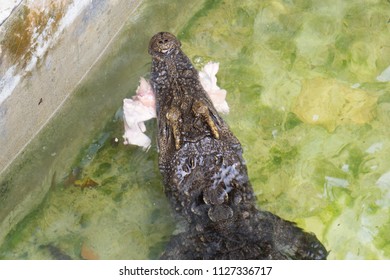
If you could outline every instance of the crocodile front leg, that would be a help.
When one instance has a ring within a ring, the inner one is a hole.
[[[179,109],[175,107],[171,107],[166,114],[166,118],[171,128],[173,134],[175,145],[176,150],[180,150],[181,140],[181,129],[180,125],[181,121],[181,114]]]
[[[193,105],[192,109],[196,117],[200,117],[203,121],[207,123],[208,127],[209,127],[214,138],[219,139],[219,134],[217,126],[212,118],[210,114],[209,107],[203,102],[199,100],[196,100]]]

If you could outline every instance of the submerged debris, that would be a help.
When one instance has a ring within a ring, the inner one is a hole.
[[[67,186],[73,185],[75,181],[79,180],[81,177],[82,172],[82,168],[78,167],[74,167],[76,168],[72,168],[72,169],[67,176],[64,181],[64,185]]]
[[[375,117],[376,113],[377,97],[370,94],[362,90],[349,87],[335,80],[320,78],[304,80],[301,92],[297,99],[293,108],[293,112],[304,122],[324,126],[328,131],[333,132],[338,125],[350,123],[363,124],[370,122]]]
[[[90,178],[88,177],[85,178],[81,180],[77,180],[74,182],[74,186],[80,187],[81,189],[88,188],[97,187],[99,184]]]
[[[388,66],[376,79],[381,82],[389,82],[390,80],[390,66]]]
[[[41,244],[40,249],[48,250],[53,259],[58,260],[72,260],[72,259],[69,255],[65,253],[58,247],[52,244],[48,244],[46,245],[42,245]]]
[[[88,246],[85,241],[82,245],[80,254],[83,259],[86,260],[99,260],[100,258],[96,252],[89,246]]]

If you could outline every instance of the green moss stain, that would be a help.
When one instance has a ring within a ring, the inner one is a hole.
[[[347,161],[349,168],[355,178],[357,178],[362,171],[362,165],[365,159],[366,154],[363,152],[358,147],[354,147],[349,150],[349,157]]]
[[[389,256],[390,254],[390,246],[389,239],[388,235],[390,231],[390,219],[388,219],[384,226],[380,228],[378,233],[374,240],[375,246],[376,246],[378,250],[382,251],[385,256]]]
[[[24,5],[17,11],[17,14],[8,27],[2,41],[3,51],[7,53],[11,58],[13,63],[20,63],[21,66],[24,66],[32,56],[38,44],[37,38],[41,35],[45,37],[44,39],[48,39],[48,37],[56,31],[58,24],[64,15],[65,8],[60,2],[60,4],[55,1],[51,1],[44,7],[46,8],[41,10],[35,9],[30,9],[28,6]]]
[[[27,17],[30,11],[28,7],[24,6],[15,22],[11,25],[6,33],[5,38],[2,43],[4,47],[4,51],[7,51],[13,58],[15,60],[25,55],[31,44],[31,38],[32,32],[30,19],[29,21]]]

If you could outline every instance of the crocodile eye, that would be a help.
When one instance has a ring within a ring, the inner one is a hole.
[[[183,164],[182,166],[182,170],[186,173],[189,173],[190,172],[190,168],[187,164]]]
[[[191,169],[193,169],[194,168],[196,164],[195,161],[196,161],[194,157],[190,157],[188,161],[188,164]]]
[[[220,155],[216,155],[215,154],[214,159],[215,164],[219,166],[223,161],[223,159]]]

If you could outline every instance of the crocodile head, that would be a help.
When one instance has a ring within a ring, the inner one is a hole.
[[[200,83],[198,72],[181,49],[181,43],[175,36],[167,32],[159,32],[152,37],[149,44],[149,53],[152,57],[151,83],[156,97],[156,105],[158,128],[158,133],[157,137],[159,150],[160,167],[165,166],[170,164],[175,153],[189,143],[194,143],[206,137],[216,139],[238,142],[235,137],[231,134],[226,124],[218,114],[210,99]]]
[[[180,41],[172,34],[168,32],[159,32],[152,37],[150,41],[148,50],[149,54],[153,56],[158,55],[167,55],[171,53],[171,52],[175,50],[180,49],[181,45]]]

